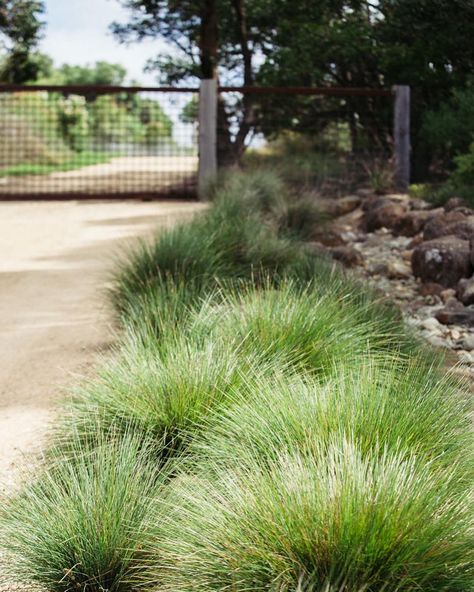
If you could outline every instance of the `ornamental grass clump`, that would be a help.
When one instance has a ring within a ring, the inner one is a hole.
[[[181,304],[177,311],[179,318],[188,305],[192,305],[224,283],[241,280],[257,284],[262,277],[292,275],[304,281],[311,273],[310,257],[288,233],[287,208],[284,184],[273,173],[263,173],[258,175],[236,175],[229,178],[218,191],[214,202],[209,210],[188,223],[160,233],[150,244],[143,243],[122,260],[114,277],[111,292],[112,303],[119,316],[129,322],[134,319],[140,326],[140,315],[145,314],[153,325],[160,325],[150,312],[150,302],[164,303],[170,297]],[[177,300],[172,298],[177,295],[181,297]]]
[[[153,338],[145,340],[129,337],[117,357],[106,363],[98,375],[78,387],[55,429],[56,438],[63,453],[79,441],[82,447],[94,446],[111,433],[115,436],[132,432],[154,449],[157,464],[164,462],[167,458],[177,455],[184,450],[193,430],[199,430],[204,418],[213,410],[225,405],[228,394],[237,391],[242,383],[243,377],[252,373],[252,364],[258,361],[245,359],[223,343],[209,340],[201,344],[198,339],[174,337],[166,345]]]
[[[153,519],[157,560],[153,569],[145,575],[144,581],[165,592],[258,591],[364,592],[371,591],[429,592],[471,590],[474,573],[474,552],[472,542],[472,494],[457,490],[457,476],[448,469],[439,472],[406,452],[363,453],[356,439],[336,432],[316,454],[272,454],[264,463],[257,452],[244,466],[222,469],[202,464],[198,475],[183,474],[175,479],[166,494],[167,517],[159,522]]]
[[[217,467],[244,466],[249,457],[252,463],[255,455],[263,462],[285,454],[316,455],[326,448],[334,434],[341,434],[356,441],[361,454],[369,457],[377,455],[382,456],[388,452],[415,458],[419,462],[440,470],[445,469],[459,477],[458,488],[469,489],[474,481],[474,440],[472,436],[472,414],[474,406],[466,385],[450,374],[442,377],[440,365],[427,366],[426,361],[416,358],[407,360],[393,357],[379,360],[368,358],[355,367],[343,365],[323,383],[301,374],[289,376],[281,371],[262,378],[254,376],[247,385],[247,391],[253,395],[242,395],[242,389],[229,395],[226,407],[208,416],[207,424],[191,445],[191,460],[212,458]]]
[[[39,586],[50,592],[69,592],[73,590],[96,592],[127,592],[133,589],[137,572],[143,577],[148,568],[145,553],[150,531],[147,523],[162,486],[155,463],[150,460],[149,451],[144,442],[128,436],[115,441],[111,438],[92,450],[77,447],[73,454],[66,458],[58,456],[53,464],[32,475],[21,491],[1,505],[0,535],[2,550],[6,555],[2,571],[12,583],[28,586]]]
[[[336,366],[358,364],[370,353],[375,356],[388,352],[403,352],[414,351],[419,347],[415,339],[406,334],[400,321],[390,308],[385,308],[372,299],[361,299],[358,291],[343,293],[337,280],[321,289],[316,281],[303,287],[293,280],[281,281],[276,288],[269,281],[258,287],[243,287],[239,293],[230,293],[224,302],[216,305],[212,301],[203,305],[195,317],[190,320],[191,332],[206,334],[235,345],[241,352],[271,361],[277,360],[296,369],[322,375],[331,373]]]

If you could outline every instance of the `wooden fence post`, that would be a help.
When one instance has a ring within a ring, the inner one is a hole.
[[[218,91],[216,79],[201,79],[199,98],[199,158],[198,181],[198,195],[201,200],[206,199],[205,191],[208,183],[217,173],[217,93]]]
[[[394,127],[393,131],[394,139],[394,166],[395,164],[394,177],[395,183],[398,190],[404,192],[408,191],[410,180],[410,87],[405,85],[395,85],[393,91],[395,96],[394,115]]]

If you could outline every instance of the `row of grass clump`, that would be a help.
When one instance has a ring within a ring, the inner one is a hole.
[[[2,502],[0,537],[6,578],[50,591],[127,592],[134,590],[186,592],[288,592],[469,591],[474,589],[473,450],[470,402],[464,385],[447,373],[441,355],[422,346],[404,327],[395,311],[328,261],[311,254],[304,244],[322,217],[314,202],[290,194],[284,183],[271,173],[234,174],[216,186],[210,208],[192,221],[159,234],[151,244],[141,245],[119,265],[111,295],[124,334],[116,352],[94,377],[79,384],[57,420],[44,462],[19,492]]]

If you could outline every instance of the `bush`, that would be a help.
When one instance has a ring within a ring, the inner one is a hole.
[[[83,384],[76,392],[55,431],[63,453],[80,444],[81,448],[93,446],[109,437],[133,432],[138,441],[150,442],[149,447],[153,448],[156,460],[162,463],[169,457],[176,456],[185,449],[188,439],[193,431],[198,431],[204,417],[224,404],[230,392],[238,389],[245,374],[250,372],[249,363],[224,343],[210,340],[202,343],[190,336],[176,338],[170,337],[165,345],[153,338],[143,341],[131,338],[121,349],[119,356],[107,363],[97,377]]]
[[[111,295],[113,304],[121,317],[141,318],[141,305],[156,299],[161,302],[167,299],[169,292],[183,296],[186,307],[213,292],[223,283],[242,280],[256,282],[269,275],[301,274],[309,258],[294,240],[279,235],[280,229],[288,226],[286,222],[287,210],[284,194],[284,188],[277,176],[269,174],[257,177],[239,175],[224,182],[211,210],[188,224],[177,227],[157,236],[151,245],[142,244],[122,262],[115,276]]]
[[[30,586],[38,584],[53,592],[65,592],[75,589],[80,590],[120,592],[131,590],[137,570],[143,576],[147,566],[144,555],[149,530],[146,521],[161,486],[156,469],[150,460],[147,447],[130,436],[117,442],[104,443],[90,452],[77,448],[71,457],[58,460],[52,467],[46,467],[25,486],[23,491],[2,505],[0,534],[2,547],[7,554],[7,571],[12,581]]]
[[[358,364],[370,351],[374,356],[383,352],[402,350],[406,352],[416,350],[416,342],[407,335],[391,309],[368,297],[364,300],[360,298],[357,288],[336,278],[320,286],[318,281],[302,286],[290,279],[279,282],[276,288],[271,282],[256,288],[250,287],[234,295],[230,294],[224,302],[216,306],[212,304],[204,305],[195,319],[191,320],[191,333],[214,335],[251,356],[257,355],[266,360],[276,360],[284,366],[319,374],[331,373],[336,366]]]
[[[456,494],[456,480],[447,470],[438,475],[428,464],[420,465],[416,457],[405,453],[363,454],[356,440],[335,432],[324,449],[309,455],[277,455],[263,466],[257,454],[246,466],[197,476],[183,475],[172,484],[166,502],[171,512],[156,528],[155,554],[161,558],[155,565],[153,576],[145,573],[144,582],[157,584],[162,591],[282,591],[361,592],[369,590],[437,591],[457,591],[471,589],[474,564],[472,541],[471,497],[468,493]]]
[[[289,233],[296,238],[302,240],[310,240],[314,238],[316,233],[328,220],[328,215],[323,211],[314,197],[307,197],[294,200],[288,206],[285,220],[283,224],[283,230]]]
[[[415,457],[419,463],[458,474],[460,489],[469,488],[474,476],[474,447],[470,417],[473,407],[467,392],[451,375],[440,379],[444,370],[441,365],[427,365],[425,361],[417,358],[407,360],[394,357],[377,362],[369,358],[353,369],[342,363],[335,374],[322,384],[300,375],[289,378],[282,372],[271,377],[255,377],[247,387],[251,397],[234,391],[231,404],[208,417],[206,427],[191,446],[193,463],[198,459],[210,459],[223,469],[233,466],[243,466],[257,455],[261,463],[273,460],[278,456],[295,454],[316,455],[325,450],[334,434],[341,434],[356,441],[361,454],[368,457],[390,453]]]

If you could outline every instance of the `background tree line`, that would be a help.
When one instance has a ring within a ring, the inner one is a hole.
[[[469,153],[474,131],[474,95],[472,79],[474,60],[474,0],[251,0],[120,0],[131,16],[127,23],[115,23],[112,28],[118,38],[127,41],[158,37],[166,40],[173,50],[150,60],[147,69],[156,71],[163,82],[179,83],[217,75],[225,82],[247,85],[304,86],[389,87],[394,84],[407,84],[412,87],[413,99],[412,125],[414,180],[423,180],[445,174],[455,165],[457,155]],[[270,125],[302,131],[326,126],[330,120],[343,121],[348,125],[353,146],[373,148],[387,145],[391,138],[391,107],[386,101],[361,99],[314,101],[298,98],[264,102],[249,94],[239,104],[239,128],[227,147],[221,146],[221,156],[233,148],[234,154],[240,154],[250,131],[256,127],[265,130]],[[221,130],[226,125],[225,106],[221,104]]]
[[[127,42],[159,37],[168,42],[170,53],[151,57],[146,69],[157,73],[157,81],[172,84],[196,83],[199,78],[217,76],[227,84],[316,86],[329,85],[378,88],[399,84],[410,84],[413,94],[412,128],[414,180],[441,178],[457,166],[468,179],[470,162],[474,162],[473,134],[474,130],[474,44],[474,0],[251,0],[117,0],[129,12],[128,22],[111,24],[117,39]],[[283,130],[313,133],[339,121],[347,127],[351,145],[356,150],[387,148],[391,141],[391,106],[388,101],[377,99],[337,99],[313,101],[299,97],[265,100],[249,94],[230,105],[221,101],[219,107],[219,153],[222,161],[234,161],[240,157],[251,133],[261,131],[267,135]],[[3,80],[37,80],[44,65],[35,51],[35,44],[42,31],[42,2],[34,0],[2,0],[0,4],[0,28],[8,42],[4,55]],[[62,70],[63,81],[83,79],[84,72]],[[116,83],[121,79],[118,71],[106,73],[105,78]],[[88,78],[88,82],[99,82],[103,73],[97,78]]]

